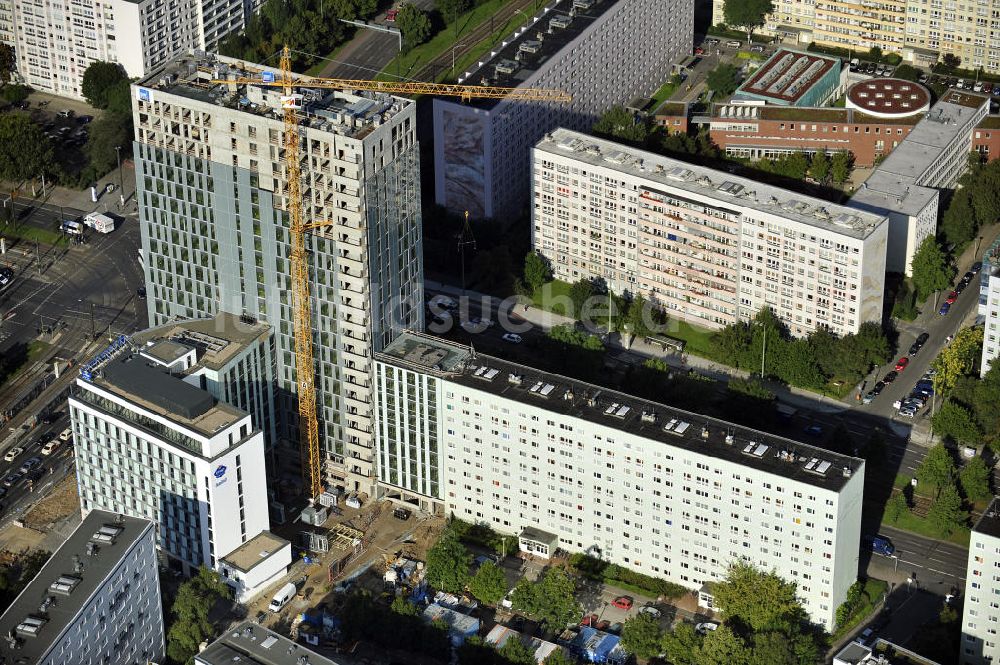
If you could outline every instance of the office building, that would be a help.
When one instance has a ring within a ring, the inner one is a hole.
[[[248,347],[269,345],[271,336],[267,325],[246,323],[225,314],[212,320],[169,325],[119,339],[82,367],[68,401],[75,443],[78,489],[84,515],[97,508],[152,520],[158,525],[158,546],[171,563],[187,573],[199,565],[218,570],[218,561],[269,528],[264,434],[248,412],[218,398],[208,387],[219,366],[229,366],[223,390],[255,396],[272,388],[266,367],[249,368],[251,361],[267,355]],[[253,579],[271,579],[291,563],[289,550],[284,557],[261,558]]]
[[[996,635],[1000,627],[1000,611],[996,606],[997,570],[1000,566],[1000,499],[994,498],[973,528],[970,539],[964,596],[959,662],[963,665],[987,665],[1000,659],[1000,638]]]
[[[412,475],[415,467],[437,464],[439,483],[433,496],[386,481],[379,491],[394,500],[439,504],[441,512],[488,525],[518,539],[523,550],[555,541],[562,550],[600,555],[604,560],[698,590],[704,583],[723,578],[730,562],[742,560],[771,570],[797,583],[799,595],[813,620],[830,630],[836,613],[858,573],[864,461],[484,355],[440,339],[406,332],[377,357],[378,373],[386,381],[378,399],[394,398],[395,419],[408,427],[408,439],[391,430],[379,431],[378,444],[381,465]],[[418,381],[427,388],[415,393]]]
[[[796,336],[806,335],[822,325],[838,334],[855,333],[863,322],[881,320],[887,232],[884,216],[862,212],[723,172],[680,161],[559,128],[537,143],[533,156],[532,247],[550,261],[555,277],[563,280],[602,279],[615,293],[641,294],[671,316],[715,329],[754,317],[763,306],[770,306]]]
[[[840,97],[847,88],[848,68],[844,67],[840,58],[780,48],[740,84],[733,96],[733,100],[759,102],[777,106],[807,107],[822,106]]]
[[[120,63],[131,78],[144,76],[177,55],[191,49],[215,49],[222,38],[235,31],[242,30],[249,18],[262,4],[262,0],[110,0],[104,2],[93,0],[0,0],[0,41],[15,47],[17,73],[30,87],[57,95],[82,99],[82,80],[87,67],[96,60]]]
[[[606,109],[655,92],[673,62],[690,53],[693,30],[693,0],[558,0],[544,7],[526,26],[500,44],[470,70],[456,74],[459,84],[561,89],[573,95],[573,102],[562,104],[484,100],[468,103],[439,99],[433,101],[435,201],[458,215],[467,210],[473,218],[491,218],[508,222],[527,211],[530,177],[529,163],[532,146],[547,132],[560,126],[587,131]]]
[[[213,55],[184,57],[134,87],[135,161],[150,322],[157,326],[171,320],[230,312],[266,322],[273,330],[278,383],[279,437],[299,450],[286,173],[279,88],[241,84],[211,84],[210,80],[281,73]],[[368,493],[373,485],[370,357],[402,329],[423,328],[421,227],[415,105],[411,100],[380,94],[298,88],[303,97],[301,130],[303,215],[307,222],[330,221],[308,233],[317,406],[327,485]]]
[[[161,662],[165,654],[165,635],[156,551],[155,524],[146,520],[94,509],[56,551],[0,618],[0,651],[3,661],[20,665],[147,665],[151,662]]]
[[[971,70],[1000,71],[1000,41],[996,32],[999,24],[986,5],[970,6],[950,4],[928,6],[924,0],[882,0],[877,3],[859,3],[848,0],[832,0],[818,4],[811,0],[788,0],[775,4],[775,12],[769,16],[759,34],[777,37],[785,42],[805,47],[811,43],[842,48],[861,58],[873,47],[900,55],[905,62],[920,67],[930,67],[946,54],[953,54],[961,58],[962,67]],[[713,0],[713,25],[724,22],[724,0]]]
[[[853,208],[887,216],[890,222],[888,252],[886,258],[886,270],[910,274],[913,255],[923,240],[936,233],[939,202],[938,189],[953,187],[967,167],[973,131],[988,114],[990,102],[987,97],[951,90],[944,95],[877,167],[851,198],[847,205]]]
[[[250,665],[338,665],[335,662],[275,632],[254,623],[247,621],[233,627],[194,657],[194,665],[231,665],[235,662]]]

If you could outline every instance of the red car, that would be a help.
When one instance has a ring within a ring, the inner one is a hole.
[[[614,599],[612,603],[615,607],[626,610],[630,610],[633,605],[633,599],[628,596],[621,596]]]
[[[397,18],[399,9],[391,9],[386,12],[386,22],[395,22]]]
[[[908,364],[909,360],[906,356],[898,360],[894,368],[896,372],[900,372],[904,371]]]
[[[598,621],[598,614],[590,614],[583,617],[580,623],[581,626],[595,626]]]
[[[946,301],[947,303],[952,304],[956,301],[959,294],[955,291],[953,291],[948,294]]]
[[[695,47],[694,52],[695,55],[703,55],[705,50],[701,47]]]

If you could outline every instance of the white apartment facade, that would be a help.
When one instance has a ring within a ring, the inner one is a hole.
[[[140,334],[133,338],[122,337],[83,367],[69,399],[71,422],[76,448],[78,490],[84,515],[95,509],[118,512],[155,521],[161,551],[185,572],[202,565],[216,570],[220,559],[269,528],[264,433],[253,422],[251,414],[219,400],[201,386],[204,380],[198,365],[190,363],[191,357],[204,353],[190,337],[188,349],[180,338],[167,339]],[[276,569],[291,563],[272,560]]]
[[[978,312],[979,316],[984,317],[984,325],[983,346],[981,356],[981,378],[989,371],[997,357],[1000,357],[1000,243],[995,242],[982,258],[982,265],[979,277],[979,293]]]
[[[91,512],[56,551],[0,618],[2,633],[0,651],[8,662],[35,665],[147,665],[152,662],[161,662],[165,654],[165,634],[156,550],[155,524],[147,520],[96,510]]]
[[[468,211],[473,218],[491,218],[508,222],[524,212],[529,200],[530,148],[544,133],[560,126],[586,130],[611,106],[625,104],[639,96],[651,94],[661,84],[671,65],[692,52],[694,4],[691,0],[555,0],[535,15],[526,27],[513,34],[470,70],[456,75],[459,84],[558,89],[571,93],[573,101],[563,104],[483,100],[472,104],[436,98],[433,102],[435,201],[456,214]]]
[[[438,502],[442,511],[513,535],[550,534],[561,549],[599,554],[605,560],[695,589],[723,577],[730,563],[743,560],[797,582],[800,597],[814,621],[832,630],[836,611],[858,574],[864,465],[862,461],[569,379],[474,353],[469,349],[422,335],[405,334],[379,356],[378,362],[413,374],[435,376],[436,408],[427,404],[412,410],[397,402],[398,418],[412,423],[412,432],[424,431],[424,413],[435,412],[437,438],[415,436],[418,446],[439,459],[439,495],[418,497],[397,485],[384,487],[384,493],[397,500]],[[398,448],[398,440],[384,432],[378,442],[390,454]]]
[[[775,12],[768,17],[760,34],[775,35],[787,41],[805,45],[814,42],[864,53],[876,46],[886,53],[900,54],[907,63],[929,68],[944,54],[952,54],[961,58],[963,68],[973,70],[981,68],[994,72],[1000,71],[1000,21],[993,13],[994,8],[990,2],[960,3],[931,0],[883,0],[858,3],[850,0],[827,0],[821,3],[810,0],[784,0],[775,4]],[[724,23],[724,0],[713,0],[713,25]]]
[[[671,315],[713,329],[751,318],[764,306],[770,306],[795,335],[805,335],[822,325],[838,334],[855,333],[863,322],[881,320],[888,225],[884,216],[861,212],[747,179],[560,128],[539,141],[532,154],[532,248],[550,261],[555,277],[570,282],[582,279],[602,279],[615,293],[641,294]]]
[[[238,84],[213,86],[208,80],[280,73],[224,57],[194,55],[179,59],[151,78],[134,85],[135,161],[150,320],[155,326],[177,318],[211,316],[221,311],[247,315],[270,324],[274,331],[274,355],[277,364],[279,437],[299,450],[288,221],[288,192],[279,88]],[[402,330],[423,327],[421,223],[415,105],[411,100],[385,95],[299,88],[304,97],[301,130],[303,214],[306,220],[331,222],[308,233],[318,417],[328,485],[371,494],[373,484],[371,355]]]
[[[998,608],[997,593],[1000,583],[1000,500],[994,498],[971,532],[964,598],[959,661],[962,665],[989,665],[1000,660],[1000,612]]]
[[[88,66],[96,60],[120,63],[130,77],[144,76],[180,53],[196,48],[214,49],[223,37],[244,27],[247,19],[260,7],[261,0],[109,0],[0,0],[0,40],[15,47],[18,73],[25,83],[39,90],[62,96],[82,99],[82,78]]]

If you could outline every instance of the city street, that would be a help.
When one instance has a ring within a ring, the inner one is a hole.
[[[40,425],[24,436],[17,444],[26,450],[11,462],[5,462],[0,457],[0,486],[5,491],[0,501],[0,528],[7,526],[11,521],[20,517],[27,508],[45,494],[58,482],[74,469],[72,440],[61,444],[53,453],[47,456],[40,454],[43,443],[54,437],[70,426],[68,413],[64,403],[56,407],[61,408],[60,417],[53,423],[46,425]],[[10,486],[6,486],[2,481],[19,468],[24,462],[33,457],[38,457],[41,461],[40,470],[44,473],[35,483],[29,483],[27,478],[22,478]]]

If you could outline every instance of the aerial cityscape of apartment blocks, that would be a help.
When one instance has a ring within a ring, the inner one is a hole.
[[[279,437],[298,443],[286,178],[279,88],[258,85],[210,83],[219,79],[279,73],[274,69],[246,65],[225,57],[184,57],[147,80],[134,84],[135,160],[150,322],[156,326],[172,319],[211,316],[221,311],[247,315],[271,325],[277,362]],[[302,88],[303,213],[310,222],[330,221],[308,235],[320,435],[330,484],[368,493],[373,483],[370,356],[403,329],[423,329],[421,222],[415,104],[410,100],[379,93],[349,92]]]
[[[186,572],[203,565],[215,570],[220,560],[270,527],[263,432],[250,413],[218,398],[227,392],[248,395],[273,390],[269,367],[252,365],[266,357],[252,348],[271,344],[268,326],[245,324],[229,314],[214,319],[176,323],[121,338],[84,366],[68,402],[76,445],[78,489],[84,514],[97,508],[152,520],[157,524],[158,546],[177,567]],[[291,563],[289,550],[284,557],[259,561],[271,570],[282,571]]]
[[[3,636],[0,652],[5,662],[35,665],[147,665],[152,662],[161,662],[165,654],[165,633],[156,548],[156,526],[151,521],[98,510],[89,513],[26,586],[0,618],[0,632]]]
[[[798,593],[813,620],[829,630],[833,627],[835,613],[858,574],[864,461],[473,352],[468,348],[425,335],[405,333],[376,358],[385,387],[378,408],[391,422],[378,436],[379,456],[385,463],[380,494],[410,497],[471,522],[485,522],[499,531],[542,546],[534,551],[546,558],[554,548],[597,554],[605,560],[697,589],[724,576],[730,562],[747,561],[798,583]]]
[[[18,70],[27,84],[39,90],[79,99],[83,98],[81,86],[84,72],[94,61],[106,61],[121,64],[130,77],[144,76],[174,57],[191,49],[214,49],[222,38],[234,31],[242,29],[253,12],[257,11],[264,0],[62,0],[0,0],[0,41],[12,45],[17,56]]]
[[[968,563],[964,595],[964,603],[961,630],[962,634],[960,660],[961,665],[987,665],[1000,659],[1000,608],[997,591],[1000,586],[1000,499],[994,498],[972,529],[968,553]]]
[[[560,128],[539,141],[533,153],[533,193],[532,247],[551,262],[555,277],[565,280],[603,279],[613,292],[644,295],[673,316],[713,328],[752,318],[763,306],[770,306],[795,335],[806,335],[822,324],[839,334],[856,332],[863,322],[881,320],[888,224],[883,216],[865,213],[734,175],[669,158]]]
[[[989,3],[984,1],[968,4],[935,0],[887,0],[855,2],[848,0],[833,0],[817,3],[812,0],[784,0],[774,3],[775,10],[768,18],[760,33],[777,37],[804,46],[813,43],[854,50],[858,56],[876,46],[886,53],[897,53],[909,64],[926,67],[934,65],[945,53],[960,57],[964,68],[971,70],[982,68],[992,72],[1000,71],[1000,20],[991,12]],[[712,25],[724,23],[724,0],[713,0]]]
[[[527,26],[492,51],[471,70],[457,75],[457,82],[468,85],[493,85],[564,90],[574,97],[571,103],[555,104],[501,100],[486,100],[470,103],[438,98],[433,99],[435,202],[459,214],[467,210],[473,218],[513,219],[527,210],[530,188],[530,154],[533,144],[547,132],[559,126],[587,130],[607,108],[656,91],[673,63],[690,52],[695,7],[692,0],[559,0],[544,7]]]

